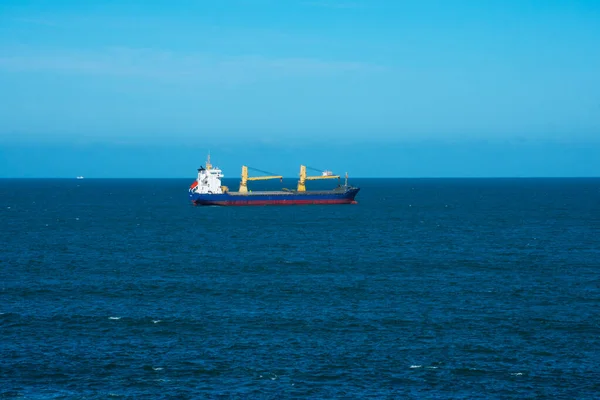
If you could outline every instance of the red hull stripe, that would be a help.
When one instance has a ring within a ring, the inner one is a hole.
[[[235,206],[267,205],[294,205],[317,204],[356,204],[356,202],[351,199],[328,199],[326,200],[267,200],[245,201],[224,201],[196,202],[196,204],[201,205],[212,205]]]

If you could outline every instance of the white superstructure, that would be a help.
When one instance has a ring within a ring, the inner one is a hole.
[[[192,192],[200,194],[220,194],[224,193],[224,188],[221,184],[221,178],[223,178],[222,171],[218,168],[214,168],[210,162],[210,155],[207,157],[206,168],[201,166],[198,170],[198,175],[195,184],[190,188]]]

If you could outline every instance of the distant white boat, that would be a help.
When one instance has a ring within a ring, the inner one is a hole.
[[[77,179],[84,179],[84,177],[82,176],[77,176],[76,180]]]

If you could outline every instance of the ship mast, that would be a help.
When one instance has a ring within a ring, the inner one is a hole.
[[[212,164],[210,162],[210,153],[209,151],[206,163],[206,169],[209,170],[212,168]]]

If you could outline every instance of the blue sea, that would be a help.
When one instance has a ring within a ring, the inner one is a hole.
[[[600,399],[600,179],[351,179],[350,183],[361,188],[354,205],[230,207],[193,207],[186,192],[193,178],[165,180],[106,179],[0,180],[0,398],[55,398],[236,398],[283,399],[287,398]],[[225,183],[235,188],[236,179]]]

